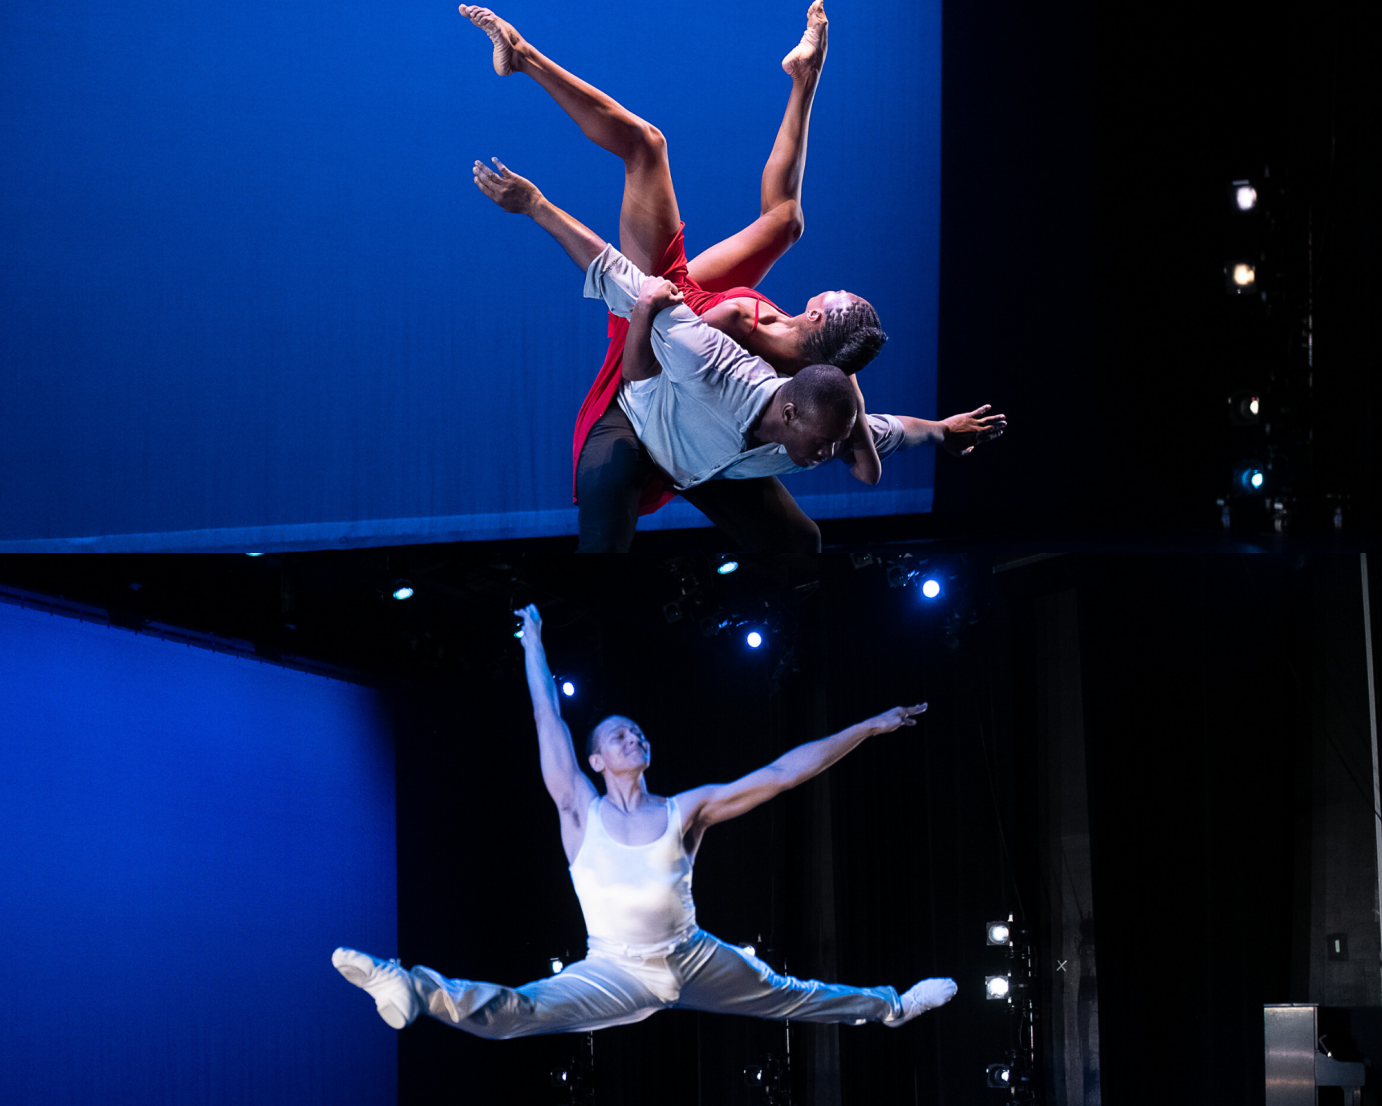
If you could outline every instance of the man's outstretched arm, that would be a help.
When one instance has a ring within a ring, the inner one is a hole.
[[[513,172],[494,158],[498,173],[476,160],[473,169],[475,184],[505,212],[527,215],[551,234],[580,268],[584,271],[605,248],[605,241],[566,212],[550,203],[533,183]]]
[[[905,449],[928,443],[938,445],[956,456],[967,456],[977,445],[993,440],[1002,435],[1007,425],[1006,415],[988,415],[992,405],[984,405],[971,412],[954,415],[938,422],[899,415],[904,431],[904,440],[900,448]]]
[[[830,736],[795,747],[770,764],[732,783],[705,785],[677,796],[687,832],[702,831],[709,826],[741,815],[824,771],[871,736],[894,731],[899,727],[915,725],[915,717],[926,710],[925,703],[909,707],[898,707]]]
[[[522,620],[522,640],[525,656],[525,669],[538,734],[541,772],[548,791],[561,812],[564,833],[570,816],[577,825],[597,793],[589,779],[579,768],[569,728],[561,716],[558,694],[546,658],[541,636],[541,619],[536,607],[531,605],[516,613]]]

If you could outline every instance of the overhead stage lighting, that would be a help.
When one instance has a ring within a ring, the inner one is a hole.
[[[934,577],[928,577],[923,582],[921,586],[921,592],[924,597],[928,599],[933,599],[939,596],[941,589],[941,585],[938,579]]]
[[[985,983],[986,998],[990,1000],[1002,1000],[1007,999],[1010,991],[1010,981],[1006,975],[986,976]]]
[[[1250,180],[1238,180],[1231,183],[1230,188],[1234,206],[1239,212],[1246,212],[1254,210],[1258,204],[1258,192]]]
[[[559,974],[563,969],[565,965],[562,959],[557,957],[552,957],[549,961],[552,974]]]
[[[570,680],[565,680],[560,683],[560,688],[563,694],[567,697],[573,697],[576,692],[576,685]]]
[[[1239,294],[1251,293],[1257,291],[1257,276],[1255,263],[1247,261],[1232,261],[1225,266],[1226,282],[1227,288],[1230,293]]]
[[[987,930],[987,944],[991,946],[1010,946],[1012,942],[1011,930],[1009,921],[997,921],[988,923]]]
[[[1011,1070],[1008,1064],[992,1064],[987,1066],[986,1083],[988,1088],[1007,1089],[1011,1086]]]
[[[1262,408],[1261,398],[1257,392],[1249,390],[1236,392],[1229,397],[1229,416],[1231,424],[1242,426],[1259,424]]]
[[[727,554],[718,557],[715,566],[715,570],[718,574],[725,575],[735,572],[739,566],[738,560]]]
[[[1266,482],[1265,472],[1255,464],[1245,464],[1239,466],[1234,475],[1234,482],[1240,491],[1251,494],[1261,492]]]
[[[746,643],[750,648],[757,649],[762,645],[764,639],[762,633],[756,630],[748,631],[745,639]]]
[[[415,594],[414,589],[408,580],[400,580],[396,582],[392,595],[397,600],[405,600],[411,597]]]

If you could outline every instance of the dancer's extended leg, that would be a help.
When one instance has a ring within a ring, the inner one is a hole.
[[[660,131],[601,91],[557,65],[531,45],[514,27],[486,8],[460,4],[459,11],[489,36],[494,45],[494,68],[502,75],[522,71],[538,82],[593,142],[624,160],[626,177],[620,220],[620,250],[644,272],[653,272],[681,225],[668,161],[666,140]]]
[[[567,966],[561,973],[515,988],[446,977],[419,965],[410,972],[425,1011],[447,1024],[483,1038],[502,1039],[550,1033],[585,1031],[642,1021],[668,1004],[635,974],[610,959],[591,957]]]
[[[810,115],[827,50],[828,24],[822,0],[814,0],[808,12],[807,27],[800,43],[784,58],[783,67],[793,81],[788,103],[761,181],[760,218],[743,230],[702,252],[689,263],[690,276],[706,289],[715,292],[738,286],[755,287],[787,249],[801,236],[804,225],[801,202]]]

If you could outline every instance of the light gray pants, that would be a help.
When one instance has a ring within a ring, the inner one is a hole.
[[[899,1016],[902,1010],[894,987],[861,988],[803,980],[774,973],[765,963],[699,929],[665,956],[644,958],[595,950],[554,976],[514,988],[442,976],[425,966],[412,968],[413,983],[429,1012],[440,1020],[483,1038],[500,1039],[557,1032],[580,1032],[640,1021],[662,1009],[679,1008],[784,1020],[858,1024]]]

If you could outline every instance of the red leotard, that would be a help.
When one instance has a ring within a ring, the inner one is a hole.
[[[573,502],[576,502],[574,470],[578,467],[581,452],[591,429],[614,400],[622,380],[622,356],[629,323],[626,319],[610,314],[608,322],[609,347],[603,364],[578,413],[573,446]],[[750,297],[755,300],[755,328],[760,303],[765,303],[784,314],[771,300],[751,288],[737,287],[718,293],[707,292],[689,276],[682,225],[663,256],[657,274],[677,285],[684,295],[684,304],[699,316],[728,299]],[[646,479],[640,498],[639,515],[650,514],[671,500],[677,493],[658,470]]]

